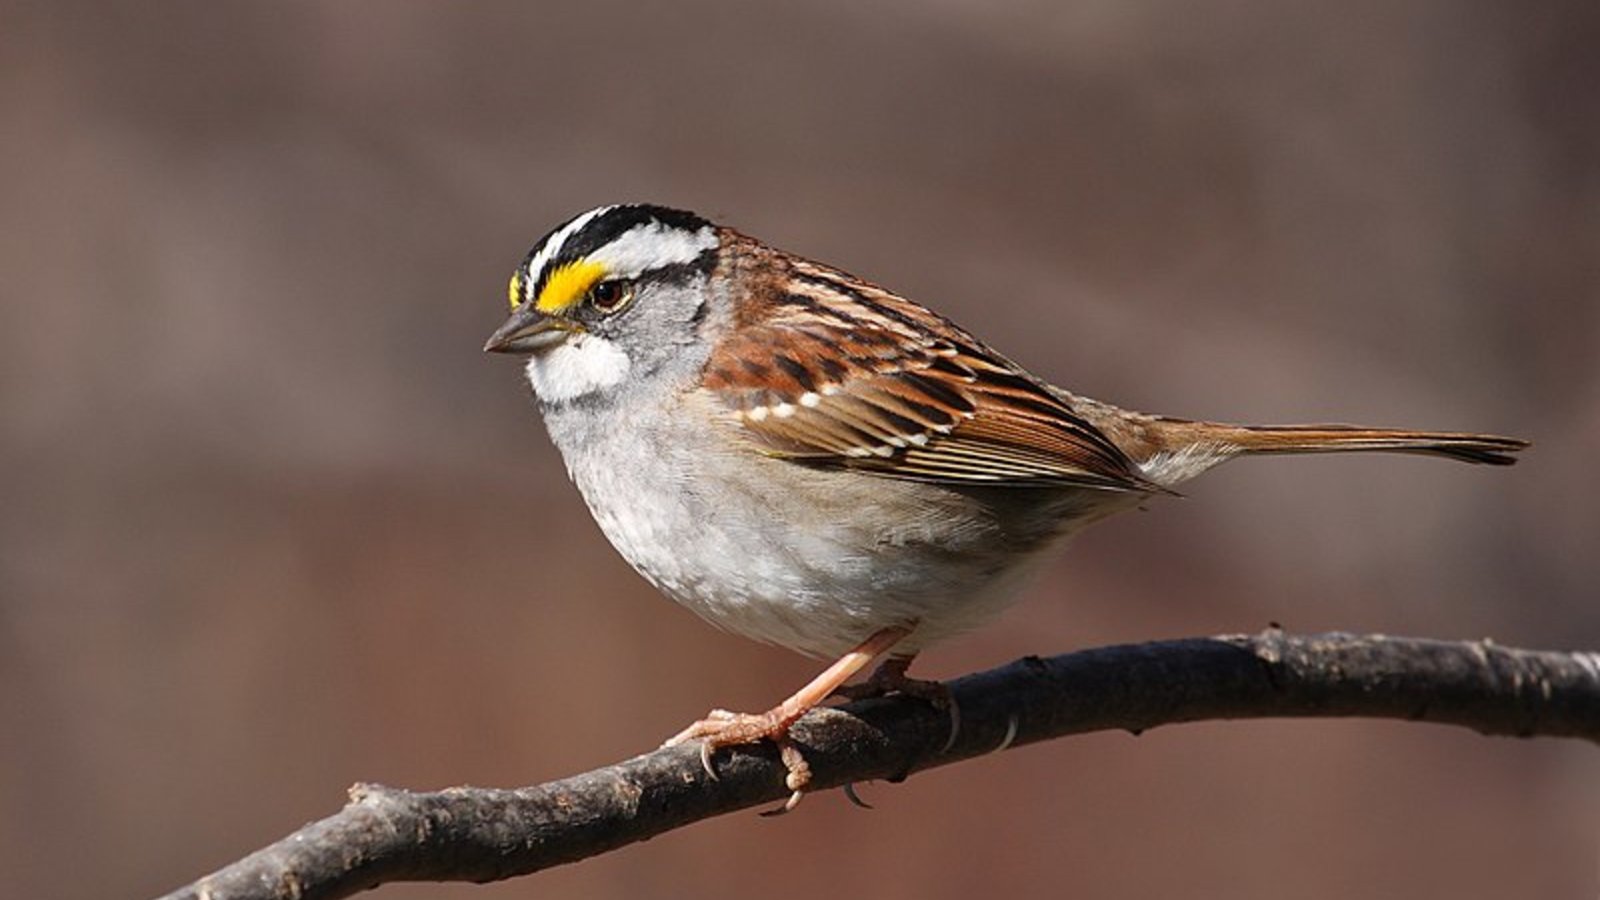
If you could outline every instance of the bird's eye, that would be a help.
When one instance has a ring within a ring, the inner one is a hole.
[[[620,309],[631,299],[633,292],[632,285],[626,281],[612,279],[596,283],[589,292],[590,306],[603,313],[611,313]]]

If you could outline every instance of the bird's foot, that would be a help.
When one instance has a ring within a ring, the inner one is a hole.
[[[701,740],[701,763],[712,779],[717,777],[713,763],[714,753],[721,748],[770,740],[778,747],[786,772],[785,784],[792,794],[783,806],[765,815],[776,815],[791,811],[799,802],[812,777],[811,768],[790,736],[790,729],[803,715],[821,703],[844,682],[885,653],[912,630],[908,625],[880,629],[836,661],[805,686],[774,708],[762,714],[745,714],[714,710],[667,741],[664,746],[675,746],[694,740]]]
[[[665,742],[664,747],[676,746],[694,740],[701,741],[701,763],[708,775],[714,780],[718,778],[714,765],[714,754],[721,748],[757,743],[763,740],[772,741],[777,747],[786,770],[785,786],[792,792],[785,804],[765,815],[777,815],[789,812],[797,806],[811,780],[810,766],[789,734],[790,728],[798,717],[791,714],[783,705],[761,714],[735,713],[720,709],[712,710],[705,718],[695,722]]]
[[[866,680],[856,684],[842,685],[834,690],[832,694],[852,701],[870,699],[896,694],[912,697],[928,703],[938,710],[947,714],[950,720],[950,730],[940,753],[948,751],[955,741],[960,731],[960,710],[948,686],[941,681],[910,678],[907,673],[912,657],[894,657],[881,663]]]

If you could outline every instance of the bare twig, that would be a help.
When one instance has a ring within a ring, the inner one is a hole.
[[[914,772],[995,751],[1071,734],[1113,729],[1138,731],[1170,723],[1235,718],[1367,716],[1460,725],[1493,735],[1577,737],[1600,743],[1600,654],[1514,650],[1483,641],[1466,643],[1337,634],[1295,637],[1273,629],[1258,635],[1181,640],[1089,650],[1046,659],[1031,657],[949,683],[963,723],[956,741],[947,748],[948,719],[925,703],[901,697],[868,701],[809,714],[794,729],[820,789],[870,779],[899,780]],[[164,899],[337,898],[392,881],[498,880],[593,856],[705,818],[773,801],[787,794],[778,755],[764,746],[719,755],[717,781],[702,770],[696,746],[660,750],[563,780],[516,790],[456,788],[429,794],[357,784],[344,808]]]

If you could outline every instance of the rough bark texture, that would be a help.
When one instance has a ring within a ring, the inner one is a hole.
[[[793,730],[814,770],[814,790],[873,779],[897,780],[924,769],[1059,736],[1111,729],[1138,731],[1179,722],[1240,718],[1364,716],[1460,725],[1491,735],[1579,737],[1600,744],[1600,653],[1511,650],[1486,641],[1466,643],[1337,634],[1293,637],[1273,629],[1258,635],[1192,639],[1094,649],[1046,659],[1031,657],[949,683],[962,715],[959,736],[946,750],[948,719],[924,703],[896,696],[810,713]],[[718,754],[716,781],[703,772],[696,746],[657,751],[563,780],[516,790],[460,788],[425,794],[375,785],[356,785],[344,809],[164,898],[334,898],[393,881],[493,881],[596,855],[705,818],[775,801],[787,795],[777,754],[765,746]]]

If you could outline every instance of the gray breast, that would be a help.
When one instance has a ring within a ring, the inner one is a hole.
[[[716,625],[746,636],[821,657],[840,654],[880,627],[919,623],[907,650],[983,623],[1005,607],[1030,563],[1077,526],[1108,512],[1107,501],[1127,502],[1127,497],[1103,491],[1052,488],[955,488],[806,465],[765,456],[704,426],[700,417],[611,408],[604,417],[567,410],[547,411],[546,422],[598,524],[618,551],[657,588]]]

